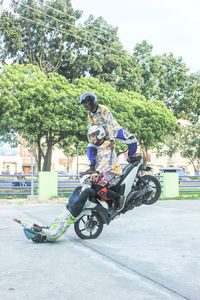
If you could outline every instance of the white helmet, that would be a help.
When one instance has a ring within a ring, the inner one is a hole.
[[[88,138],[89,142],[92,142],[91,137],[92,134],[96,134],[97,139],[100,140],[104,138],[105,138],[106,134],[105,129],[101,126],[97,125],[93,125],[88,131]]]

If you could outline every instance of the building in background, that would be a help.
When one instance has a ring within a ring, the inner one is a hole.
[[[2,141],[0,143],[0,173],[5,174],[14,174],[17,172],[17,168],[18,164],[20,164],[18,155],[17,148],[11,148],[11,146],[9,144]]]

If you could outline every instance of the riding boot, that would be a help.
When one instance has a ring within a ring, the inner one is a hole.
[[[91,164],[93,165],[90,165],[90,170],[94,172],[95,172],[95,164]]]

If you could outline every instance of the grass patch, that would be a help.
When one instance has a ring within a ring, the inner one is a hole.
[[[3,199],[27,199],[27,196],[29,195],[24,195],[18,194],[20,195],[14,194],[16,195],[0,195],[0,200]]]
[[[180,195],[176,197],[168,198],[160,197],[160,200],[168,200],[172,199],[179,200],[200,200],[200,193],[193,194],[189,193],[183,193],[185,192],[181,193],[180,194]]]

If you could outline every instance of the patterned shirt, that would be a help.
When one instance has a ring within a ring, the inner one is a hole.
[[[102,105],[98,105],[97,111],[95,113],[89,112],[88,115],[88,128],[89,130],[92,125],[98,125],[103,126],[106,132],[106,139],[108,139],[112,141],[117,136],[118,132],[122,127],[117,122],[110,111],[106,106]]]
[[[110,148],[107,148],[110,143],[109,141],[105,141],[104,143],[97,148],[96,164],[95,167],[96,171],[103,173],[107,171],[110,171],[120,175],[122,172],[121,168],[116,155],[115,151],[111,151]]]

